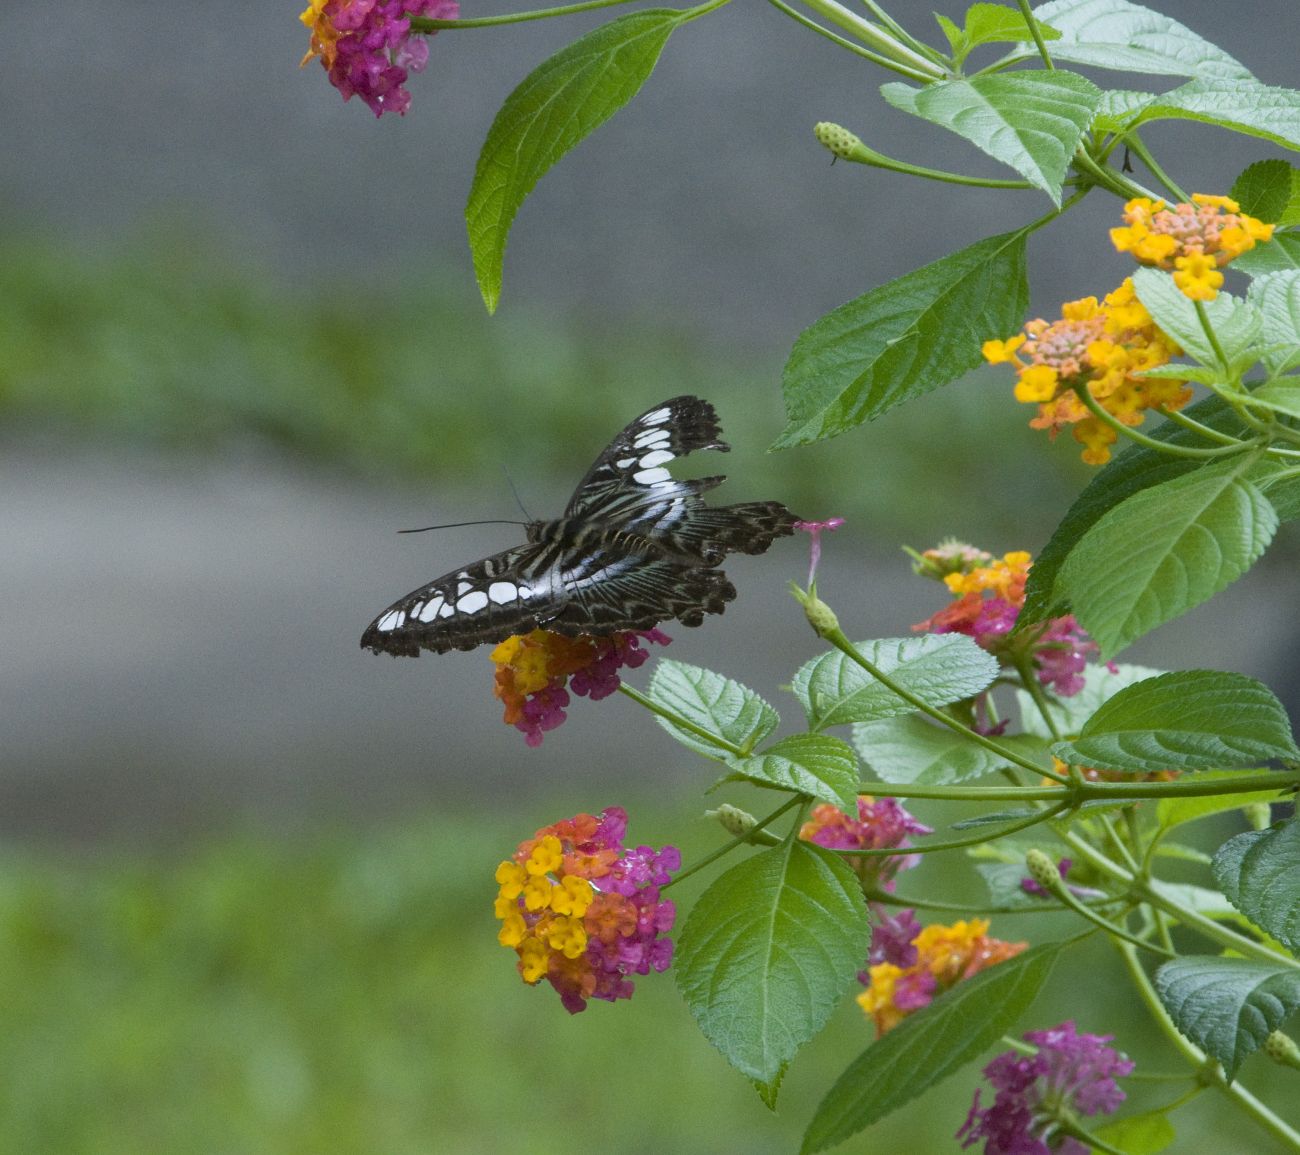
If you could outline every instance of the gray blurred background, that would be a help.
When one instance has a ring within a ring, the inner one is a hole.
[[[847,1006],[785,1080],[782,1114],[770,1117],[691,1026],[668,980],[643,980],[633,1003],[562,1021],[549,993],[523,989],[493,936],[491,870],[519,839],[558,817],[620,801],[634,810],[632,837],[704,854],[719,837],[698,815],[713,775],[621,698],[575,708],[538,751],[500,723],[486,651],[401,661],[359,650],[360,630],[389,601],[517,537],[500,525],[398,538],[399,527],[517,515],[511,482],[535,516],[553,514],[609,436],[648,405],[688,390],[715,402],[732,445],[721,500],[783,499],[804,516],[849,518],[828,544],[820,588],[855,637],[901,636],[940,605],[940,588],[912,577],[901,549],[957,535],[993,551],[1039,548],[1088,475],[1069,439],[1049,447],[999,374],[979,373],[833,443],[767,456],[782,423],[780,368],[798,332],[832,308],[889,279],[1047,211],[1041,195],[949,189],[830,161],[810,127],[834,119],[899,160],[989,175],[1006,174],[956,138],[886,108],[875,89],[886,77],[761,4],[733,4],[677,32],[641,95],[544,178],[514,224],[499,315],[485,316],[472,275],[461,216],[479,146],[502,100],[532,67],[601,17],[439,35],[404,120],[342,103],[318,65],[296,68],[307,42],[295,5],[7,2],[0,51],[0,589],[4,692],[0,697],[0,981],[13,995],[0,1010],[0,1149],[28,1152],[460,1152],[571,1151],[572,1137],[546,1120],[579,1120],[592,1149],[701,1155],[790,1151],[821,1092],[868,1039],[859,1011]],[[1152,666],[1238,669],[1264,678],[1295,708],[1295,638],[1286,536],[1244,581],[1125,655]],[[723,618],[674,634],[669,656],[723,670],[795,714],[782,684],[818,648],[785,588],[807,571],[804,542],[728,565],[741,594]],[[1129,269],[1104,238],[1119,206],[1099,193],[1031,243],[1032,312],[1113,287]],[[1295,34],[1276,29],[1283,4],[1194,2],[1168,8],[1273,83],[1295,84]],[[1147,141],[1187,188],[1224,192],[1244,165],[1276,151],[1207,129],[1159,124]],[[955,1080],[845,1150],[948,1150],[974,1077]],[[1080,949],[1047,1015],[1105,1011],[1087,1030],[1147,1019],[1111,982],[1107,955]],[[908,884],[973,902],[967,868],[929,861]],[[1178,1124],[1196,1140],[1236,1133],[1206,1095]],[[935,40],[931,9],[959,18],[960,4],[893,4],[912,31]],[[1169,1053],[1136,1029],[1122,1045],[1160,1070]],[[1011,939],[1067,932],[1011,920],[994,932]],[[726,796],[760,809],[757,791]]]

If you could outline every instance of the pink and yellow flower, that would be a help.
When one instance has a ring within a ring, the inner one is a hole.
[[[869,795],[859,795],[855,817],[826,802],[812,807],[809,820],[800,829],[799,838],[832,849],[874,849],[899,848],[899,855],[845,856],[867,886],[878,885],[887,890],[893,890],[893,878],[899,871],[915,866],[920,856],[901,853],[911,845],[909,834],[928,835],[933,830],[916,820],[902,805],[892,798],[876,799]]]
[[[857,1002],[874,1021],[878,1037],[894,1027],[908,1015],[928,1005],[935,997],[986,968],[1016,956],[1028,946],[1027,942],[1011,943],[988,937],[989,921],[984,919],[961,920],[949,926],[935,924],[919,930],[909,943],[915,961],[905,966],[889,961],[872,964],[862,977],[867,989],[857,997]]]
[[[666,937],[675,919],[674,903],[660,898],[660,889],[681,865],[680,851],[668,845],[658,852],[647,846],[623,847],[628,815],[619,807],[610,807],[599,816],[580,814],[537,831],[533,837],[520,843],[511,859],[497,866],[495,914],[502,923],[498,942],[516,952],[519,975],[531,986],[547,978],[571,1014],[583,1011],[591,997],[611,1001],[632,996],[634,986],[629,975],[664,971],[671,963],[672,941]]]
[[[492,649],[491,659],[496,665],[494,695],[505,704],[504,721],[522,731],[529,747],[539,746],[544,733],[565,722],[570,691],[597,701],[615,692],[620,684],[619,669],[640,667],[649,656],[641,646],[642,641],[666,646],[672,639],[658,630],[620,632],[604,637],[581,635],[574,638],[539,629],[524,635],[513,636]]]

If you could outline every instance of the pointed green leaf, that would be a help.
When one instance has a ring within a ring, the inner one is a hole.
[[[964,44],[967,51],[982,44],[1006,42],[1032,42],[1033,37],[1023,15],[1018,9],[995,3],[974,3],[966,10],[964,28]],[[1044,40],[1050,42],[1061,38],[1061,33],[1039,21],[1039,30]]]
[[[1053,0],[1034,9],[1034,16],[1062,32],[1062,37],[1050,46],[1055,61],[1068,61],[1102,68],[1158,75],[1217,77],[1250,77],[1249,71],[1232,57],[1176,21],[1150,9],[1121,0]],[[1024,58],[1037,55],[1026,50],[1017,55]]]
[[[1300,417],[1300,378],[1290,378],[1263,385],[1250,395],[1252,404],[1261,406],[1271,411],[1285,416]]]
[[[708,670],[668,659],[660,659],[650,683],[648,696],[656,704],[745,750],[751,750],[774,731],[779,722],[778,713],[754,691],[739,683]],[[729,756],[725,749],[673,724],[660,717],[658,722],[682,744],[710,758],[723,761]]]
[[[1112,1151],[1121,1151],[1128,1155],[1157,1155],[1168,1148],[1176,1141],[1177,1135],[1164,1110],[1143,1114],[1119,1119],[1091,1129],[1092,1134]],[[1102,1149],[1093,1147],[1094,1155],[1103,1155]]]
[[[822,1101],[808,1127],[800,1152],[808,1155],[842,1142],[936,1085],[991,1046],[1027,1010],[1046,981],[1064,944],[1047,942],[960,983],[908,1017],[863,1052],[847,1068]]]
[[[856,755],[847,743],[833,736],[816,734],[800,734],[785,738],[749,758],[728,760],[733,772],[726,777],[730,780],[745,779],[760,785],[801,792],[851,813],[855,812],[860,786],[860,777]]]
[[[1182,1034],[1221,1063],[1231,1080],[1242,1062],[1263,1044],[1270,1032],[1279,1028],[1300,1005],[1300,969],[1246,959],[1211,956],[1187,956],[1163,964],[1156,973],[1156,990],[1161,1001]]]
[[[1104,665],[1090,666],[1086,669],[1084,687],[1078,693],[1067,698],[1056,698],[1048,707],[1059,735],[1070,737],[1078,734],[1088,720],[1105,702],[1127,686],[1163,673],[1156,669],[1137,665],[1119,663],[1113,671]],[[1015,692],[1023,731],[1047,740],[1055,737],[1050,726],[1044,721],[1032,696],[1020,689]]]
[[[1300,232],[1275,233],[1271,242],[1256,244],[1254,248],[1243,254],[1233,262],[1233,268],[1252,277],[1265,273],[1300,268]]]
[[[1065,762],[1138,773],[1152,773],[1167,769],[1189,770],[1255,767],[1271,759],[1300,758],[1293,741],[1287,714],[1271,691],[1260,682],[1236,673],[1199,670],[1168,673],[1132,684],[1106,701],[1083,726],[1077,739],[1055,744],[1052,751]]]
[[[1258,275],[1251,284],[1246,297],[1261,319],[1260,341],[1263,346],[1262,359],[1272,375],[1285,373],[1300,365],[1300,268]],[[1264,384],[1252,393],[1252,400],[1265,403],[1290,416],[1300,416],[1300,378]]]
[[[1264,830],[1245,832],[1227,841],[1216,854],[1212,868],[1215,879],[1236,908],[1293,953],[1300,953],[1300,820],[1294,818]]]
[[[1207,365],[1217,365],[1218,355],[1202,327],[1196,304],[1179,290],[1169,273],[1147,268],[1136,270],[1132,278],[1136,295],[1151,314],[1158,327],[1174,339],[1188,355]],[[1222,292],[1213,301],[1200,302],[1229,366],[1244,371],[1257,359],[1253,344],[1263,322],[1254,305]]]
[[[1201,463],[1143,446],[1132,446],[1102,469],[1075,501],[1030,570],[1025,602],[1017,621],[1017,630],[1037,623],[1061,610],[1056,582],[1060,569],[1069,553],[1102,516],[1133,494],[1198,469]],[[1246,431],[1237,414],[1220,398],[1214,395],[1188,408],[1185,413],[1200,423],[1230,435],[1242,436]],[[1203,437],[1170,421],[1165,421],[1149,434],[1157,441],[1177,446],[1206,446]]]
[[[1260,557],[1273,537],[1278,521],[1275,511],[1254,485],[1242,475],[1250,464],[1239,459],[1225,464],[1206,467],[1140,491],[1102,515],[1073,547],[1060,570],[1052,601],[1068,600],[1081,624],[1098,643],[1104,661],[1137,638],[1209,598],[1242,575]]]
[[[741,1073],[763,1084],[773,1084],[795,1052],[821,1029],[865,960],[871,933],[858,879],[837,856],[794,838],[779,846],[752,856],[720,875],[699,898],[678,939],[674,967],[678,988],[704,1034]]]
[[[1161,95],[1142,110],[1137,119],[1138,125],[1161,119],[1187,119],[1214,125],[1293,149],[1300,149],[1300,90],[1265,85],[1252,78],[1198,79]]]
[[[1012,335],[1022,322],[1028,299],[1025,271],[1025,232],[1019,231],[987,239],[868,292],[828,314],[799,335],[783,373],[783,392],[789,423],[773,447],[786,448],[835,436],[953,380],[982,363],[981,344],[991,337]]]
[[[1094,132],[1119,133],[1125,132],[1141,110],[1157,98],[1155,93],[1130,90],[1104,90],[1092,125]]]
[[[1028,181],[1048,194],[1059,206],[1062,185],[1080,141],[1091,122],[1100,99],[1100,90],[1087,78],[1065,71],[1028,70],[1011,73],[992,73],[971,78],[942,81],[908,95],[905,110],[955,132],[991,156],[1015,169]],[[894,87],[890,85],[881,90],[888,100]]]
[[[962,735],[937,725],[917,715],[854,724],[853,740],[868,770],[884,783],[944,785],[966,781],[999,770],[1009,765],[1005,759],[971,742]],[[999,738],[999,743],[1041,763],[1046,770],[1053,766],[1044,741],[1032,735],[1022,734]]]
[[[1241,172],[1228,194],[1239,204],[1241,211],[1265,222],[1283,226],[1294,223],[1293,214],[1300,220],[1300,170],[1279,158],[1271,158],[1253,163]]]
[[[653,69],[670,34],[690,13],[673,9],[652,9],[620,17],[579,38],[541,64],[509,95],[494,120],[480,154],[466,210],[469,239],[480,289],[489,312],[494,312],[500,295],[503,260],[509,229],[520,206],[546,170],[635,96]]]
[[[907,690],[921,698],[928,706],[939,707],[974,696],[989,686],[998,675],[998,662],[965,635],[949,634],[861,642],[855,647],[863,656]],[[883,685],[843,653],[835,649],[804,664],[794,676],[791,688],[803,706],[811,729],[872,720],[913,712],[916,708]]]

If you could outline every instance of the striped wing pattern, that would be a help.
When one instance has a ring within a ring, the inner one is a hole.
[[[667,619],[698,626],[707,614],[721,613],[737,591],[718,566],[729,552],[763,553],[776,537],[792,533],[796,518],[778,502],[758,502],[711,508],[699,496],[724,481],[721,476],[679,482],[664,466],[696,449],[726,450],[712,405],[693,397],[677,397],[654,407],[629,424],[609,445],[580,482],[560,519],[528,525],[528,543],[502,552],[433,581],[394,603],[373,621],[360,639],[363,649],[415,657],[422,651],[468,650],[540,627],[569,636],[649,628]]]

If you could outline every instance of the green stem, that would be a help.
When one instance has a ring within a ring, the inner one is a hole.
[[[1098,1138],[1076,1121],[1058,1120],[1056,1129],[1058,1133],[1070,1136],[1088,1148],[1090,1152],[1105,1155],[1129,1155],[1126,1151],[1115,1147]]]
[[[1166,958],[1178,957],[1174,952],[1147,942],[1137,937],[1121,926],[1105,918],[1079,901],[1069,890],[1063,879],[1058,878],[1049,888],[1051,894],[1063,904],[1113,937],[1129,943],[1136,947],[1150,951]]]
[[[750,840],[755,832],[763,829],[793,807],[802,803],[805,797],[801,795],[794,795],[783,804],[764,818],[757,822],[753,828],[744,834],[737,836],[730,841],[680,872],[667,883],[660,887],[661,892],[677,884]]]
[[[897,65],[883,57],[829,30],[780,0],[767,0],[776,8],[797,22],[842,47],[880,66],[900,71]],[[905,74],[918,81],[929,79],[921,74],[912,74],[909,69]]]
[[[838,26],[890,60],[886,67],[914,78],[932,81],[944,78],[944,72],[924,56],[911,50],[888,33],[833,0],[803,0],[804,4],[829,22]]]
[[[866,898],[871,902],[908,908],[977,915],[991,914],[1006,915],[1063,911],[1067,908],[1062,904],[1045,900],[1028,905],[1006,906],[975,906],[904,895],[873,889],[865,892]],[[1122,898],[1108,896],[1086,905],[1102,907],[1124,902]]]
[[[1163,170],[1141,140],[1136,131],[1123,134],[1123,142],[1146,166],[1161,184],[1180,202],[1190,202],[1190,197]]]
[[[1051,58],[1037,21],[1034,16],[1027,0],[1017,0],[1018,6],[1029,29],[1046,70],[1055,70],[1055,66]]]
[[[1168,419],[1191,431],[1196,432],[1207,439],[1216,441],[1226,445],[1238,445],[1243,444],[1240,440],[1228,434],[1218,431],[1191,418],[1181,411],[1159,407],[1159,411]]]
[[[1075,395],[1099,420],[1130,440],[1166,455],[1200,459],[1219,458],[1242,452],[1254,446],[1255,442],[1236,442],[1232,445],[1219,448],[1199,448],[1179,446],[1147,436],[1124,424],[1103,408],[1093,396],[1085,384],[1074,388]]]
[[[409,17],[411,30],[417,33],[428,34],[447,29],[466,29],[506,25],[564,16],[613,6],[631,2],[631,0],[583,0],[583,2],[532,11],[466,19],[437,19],[415,16]]]
[[[1023,820],[999,827],[991,833],[985,828],[975,836],[936,843],[929,842],[902,848],[823,848],[834,854],[844,857],[883,857],[934,853],[989,842],[1051,819],[1071,808],[1068,803],[1062,803],[1054,807],[1040,811]]]
[[[891,797],[963,801],[1068,801],[1073,805],[1092,800],[1120,801],[1130,799],[1177,797],[1203,797],[1275,789],[1279,792],[1300,787],[1300,773],[1269,771],[1256,774],[1242,774],[1233,778],[1201,781],[1195,779],[1169,782],[1084,782],[1060,786],[1024,787],[937,786],[903,785],[880,782],[865,783],[864,788],[874,794]],[[1033,772],[1041,774],[1041,768],[1035,767]]]
[[[1183,1036],[1160,1001],[1133,948],[1126,943],[1115,942],[1141,999],[1168,1039],[1198,1073],[1200,1079],[1213,1086],[1262,1127],[1295,1151],[1300,1152],[1300,1133],[1281,1119],[1269,1108],[1237,1082],[1229,1083],[1221,1068],[1202,1051]]]
[[[1074,167],[1087,174],[1097,183],[1127,200],[1137,196],[1144,196],[1158,199],[1156,195],[1125,175],[1095,161],[1085,149],[1079,148],[1073,159]]]
[[[1192,300],[1201,327],[1215,355],[1217,366],[1222,368],[1226,374],[1229,369],[1229,363],[1221,345],[1217,334],[1210,323],[1203,300]]]
[[[1045,693],[1032,667],[1032,662],[1027,653],[1018,653],[1014,659],[1014,664],[1020,676],[1021,687],[1032,699],[1039,714],[1055,741],[1061,741],[1063,737],[1052,713]]]
[[[824,633],[823,637],[888,689],[933,720],[991,752],[1008,762],[1038,775],[1046,775],[1064,781],[1060,776],[1049,772],[1016,752],[965,726],[944,712],[930,705],[888,676],[854,647],[839,628]]]
[[[894,159],[869,148],[859,141],[850,151],[837,152],[838,156],[848,161],[899,173],[910,176],[958,185],[1006,189],[1029,189],[1035,187],[1025,180],[975,177],[916,165]],[[779,0],[768,0],[780,7],[784,7]]]
[[[862,0],[863,6],[899,41],[941,67],[948,65],[946,59],[932,47],[908,33],[904,27],[890,16],[880,5],[871,0]]]
[[[751,752],[722,737],[707,730],[659,705],[627,684],[620,681],[619,691],[648,710],[678,727],[737,757],[748,757]]]

